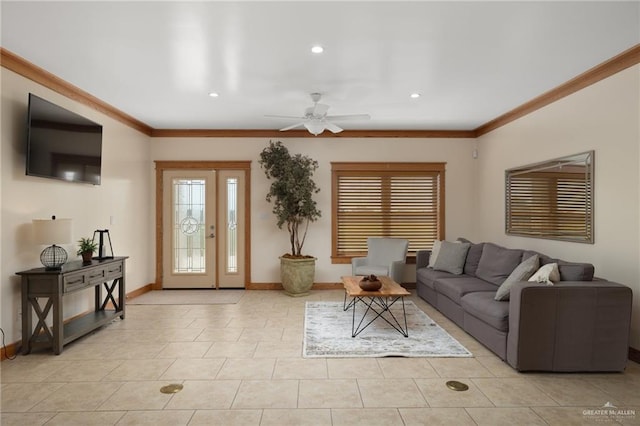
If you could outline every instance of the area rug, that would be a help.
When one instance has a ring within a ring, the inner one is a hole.
[[[352,310],[344,311],[342,302],[306,302],[303,357],[309,358],[368,357],[386,357],[390,356],[413,357],[469,357],[473,356],[466,348],[450,335],[410,301],[405,301],[409,337],[405,337],[379,318],[355,338],[351,337],[352,317]],[[390,308],[397,318],[402,318],[402,304],[398,302]],[[360,318],[364,310],[363,304],[359,303],[355,318]]]
[[[213,289],[203,290],[198,290],[187,289],[183,290],[156,290],[148,292],[127,301],[127,304],[138,305],[196,305],[219,304],[234,304],[238,303],[244,294],[244,290],[217,290]]]

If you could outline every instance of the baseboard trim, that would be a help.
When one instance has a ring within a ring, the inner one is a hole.
[[[283,290],[281,283],[247,283],[245,287],[246,290]],[[331,283],[314,283],[311,290],[325,290],[342,289],[343,285],[340,283],[333,282]]]
[[[126,300],[130,300],[131,299],[139,296],[145,293],[152,291],[155,284],[156,283],[150,283],[146,285],[130,292],[125,294]]]
[[[16,356],[21,345],[21,340],[18,341],[13,343],[8,344],[6,347],[2,348],[0,355],[0,362],[4,361],[15,356]]]
[[[629,360],[630,360],[639,364],[640,364],[640,350],[636,349],[632,347],[629,347],[629,357],[628,355]]]

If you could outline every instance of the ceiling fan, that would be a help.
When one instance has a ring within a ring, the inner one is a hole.
[[[343,132],[342,128],[333,123],[335,121],[358,120],[365,120],[370,119],[370,114],[336,115],[327,115],[329,105],[319,103],[321,97],[321,93],[311,93],[311,98],[313,102],[313,106],[306,108],[303,117],[295,116],[267,115],[265,117],[303,120],[291,125],[280,129],[280,131],[287,131],[298,127],[303,126],[312,134],[316,136],[322,133],[325,129],[335,133]]]

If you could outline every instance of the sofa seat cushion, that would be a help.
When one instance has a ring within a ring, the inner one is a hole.
[[[487,292],[491,293],[491,297],[493,297],[497,288],[496,286],[474,277],[464,276],[465,275],[454,278],[442,278],[435,281],[434,287],[437,292],[443,294],[456,303],[460,304],[461,297],[470,292]]]
[[[500,286],[513,271],[522,261],[523,250],[515,249],[510,249],[496,245],[492,243],[485,243],[476,272],[477,277],[494,284]]]
[[[502,331],[508,331],[509,319],[509,301],[498,301],[494,300],[494,294],[487,292],[474,292],[464,295],[461,299],[461,304],[464,311],[486,323],[496,329]]]
[[[450,273],[442,271],[437,271],[430,268],[419,268],[416,272],[417,282],[421,283],[427,286],[432,289],[435,289],[434,282],[439,279],[444,278],[457,277],[456,278],[466,277],[463,275],[454,275]]]

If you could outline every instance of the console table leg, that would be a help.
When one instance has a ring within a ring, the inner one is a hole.
[[[32,317],[31,308],[28,302],[28,296],[26,291],[22,291],[22,298],[21,296],[22,304],[22,344],[21,351],[24,356],[29,353],[31,349],[30,345],[30,341],[32,334]],[[25,286],[26,278],[23,278],[23,286]]]
[[[62,302],[60,297],[54,295],[53,300],[53,350],[56,355],[58,355],[62,352],[63,344],[63,315]]]
[[[123,280],[125,278],[119,278],[118,281],[118,285],[119,307],[121,311],[121,313],[120,317],[123,321],[125,318],[126,302],[126,297],[125,288]]]

